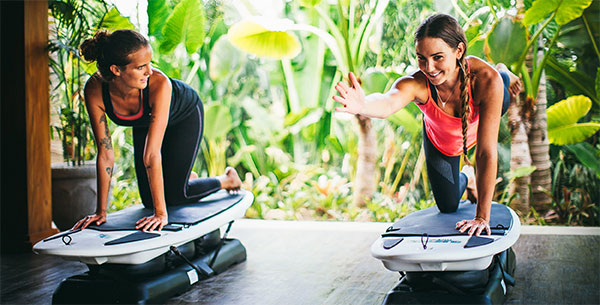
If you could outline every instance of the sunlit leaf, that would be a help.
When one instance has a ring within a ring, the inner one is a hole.
[[[509,180],[528,176],[533,173],[536,169],[536,167],[534,166],[524,166],[526,167],[521,167],[511,171],[506,174],[506,176]]]
[[[113,31],[121,29],[131,29],[131,30],[135,29],[134,25],[130,22],[128,18],[121,16],[119,12],[116,8],[112,8],[106,15],[102,21],[99,28],[108,30],[112,32]]]
[[[547,108],[548,125],[548,129],[551,129],[576,123],[582,117],[587,114],[591,107],[591,102],[589,98],[581,95],[576,96],[572,96],[564,100],[558,102]]]
[[[174,9],[172,13],[167,20],[162,30],[163,38],[160,45],[160,49],[161,53],[166,54],[171,53],[179,43],[184,42],[187,53],[190,54],[197,52],[202,45],[205,35],[204,23],[205,19],[203,4],[202,0],[182,0]]]
[[[150,36],[160,36],[163,27],[166,21],[169,16],[170,12],[169,6],[168,6],[166,1],[162,0],[148,0],[147,15],[148,13],[148,31]]]
[[[514,22],[511,18],[505,17],[495,24],[493,28],[487,37],[487,43],[486,54],[494,63],[498,63],[502,62],[508,66],[518,61],[523,49],[527,46],[527,35],[526,28],[519,22]]]
[[[556,22],[560,25],[564,25],[573,20],[581,16],[583,12],[592,2],[592,0],[538,0],[533,3],[531,8],[526,11],[523,23],[527,25],[530,25],[538,23],[544,20],[552,11],[557,11],[556,17]]]
[[[249,53],[276,59],[289,59],[298,55],[301,49],[298,39],[293,35],[286,32],[287,26],[292,22],[289,20],[271,20],[254,18],[241,21],[233,25],[228,32],[229,39],[232,44]]]
[[[592,105],[591,100],[587,97],[580,95],[570,97],[555,104],[547,109],[548,125],[548,132],[549,142],[556,145],[574,144],[583,141],[595,133],[600,129],[600,123],[595,122],[577,123],[580,118],[586,115]]]

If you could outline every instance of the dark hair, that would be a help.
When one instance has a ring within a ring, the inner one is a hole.
[[[137,32],[132,30],[123,29],[115,31],[112,34],[105,30],[98,31],[93,38],[88,39],[83,42],[80,47],[81,54],[83,55],[84,59],[91,62],[95,61],[101,77],[106,81],[112,80],[115,76],[110,69],[110,65],[125,66],[130,63],[129,55],[134,52],[150,44],[144,36]]]
[[[464,159],[465,163],[470,164],[467,155],[467,139],[468,115],[470,111],[468,102],[469,98],[468,90],[468,86],[470,86],[471,76],[466,70],[466,63],[465,56],[467,49],[467,40],[464,31],[458,23],[456,19],[451,16],[444,14],[436,14],[427,18],[420,24],[415,33],[414,40],[416,42],[421,40],[426,37],[439,38],[448,44],[451,48],[456,49],[462,41],[464,45],[464,51],[457,64],[460,68],[459,78],[460,80],[460,96],[462,104],[461,116],[462,124],[463,146]]]

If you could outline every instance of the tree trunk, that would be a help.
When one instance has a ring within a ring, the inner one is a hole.
[[[522,102],[520,97],[512,100],[508,110],[508,117],[512,140],[511,147],[511,157],[510,166],[512,172],[519,168],[530,166],[532,162],[529,149],[526,123],[521,116]],[[530,197],[529,186],[531,179],[529,175],[524,177],[516,178],[510,186],[509,191],[510,196],[517,195],[511,202],[511,207],[522,214],[528,214],[530,207],[529,199]]]
[[[358,152],[358,158],[356,168],[356,173],[353,184],[354,192],[353,201],[353,205],[357,207],[365,207],[365,199],[370,199],[374,193],[376,188],[375,176],[377,149],[376,137],[372,127],[372,122],[370,118],[359,116],[357,116],[357,119],[359,127]]]
[[[547,116],[546,111],[547,107],[546,88],[546,78],[543,71],[540,79],[538,92],[533,114],[531,118],[531,128],[529,132],[529,147],[531,155],[532,163],[536,168],[535,172],[531,176],[531,184],[533,205],[536,210],[541,213],[545,213],[549,209],[553,199],[545,193],[544,190],[551,191],[551,164],[549,154],[549,144],[547,132]],[[543,52],[541,46],[543,46],[542,38],[540,34],[538,53],[538,59],[543,58]]]

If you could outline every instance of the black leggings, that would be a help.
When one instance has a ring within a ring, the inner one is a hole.
[[[204,197],[219,190],[222,186],[217,178],[200,178],[189,181],[189,177],[195,160],[202,137],[203,129],[203,108],[200,102],[194,112],[178,123],[167,126],[164,136],[161,149],[164,190],[166,205],[174,205],[195,202]],[[153,202],[147,175],[143,160],[146,138],[148,131],[148,127],[133,127],[133,134],[135,167],[140,195],[144,206],[148,208],[153,208]]]
[[[428,177],[437,207],[443,213],[450,213],[457,210],[459,201],[466,189],[468,179],[466,175],[460,171],[460,156],[447,156],[440,152],[431,142],[425,130],[425,122],[423,122],[423,131],[424,147]],[[504,95],[502,109],[502,115],[507,111],[510,101],[508,90],[510,83],[509,77],[505,72],[500,72],[504,85]],[[435,91],[431,94],[435,99]]]

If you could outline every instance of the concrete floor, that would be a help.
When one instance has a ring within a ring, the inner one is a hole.
[[[384,223],[305,222],[295,221],[269,221],[242,219],[235,223],[229,236],[241,240],[247,250],[247,261],[238,265],[219,275],[197,283],[187,292],[170,299],[167,304],[381,304],[387,292],[395,286],[399,277],[397,273],[386,270],[381,263],[370,255],[370,245],[390,224]],[[533,227],[525,225],[520,238],[513,247],[517,255],[516,286],[509,290],[506,304],[600,304],[600,228]],[[51,304],[52,293],[63,278],[81,273],[87,269],[83,264],[26,253],[21,255],[2,255],[1,260],[1,304]]]

